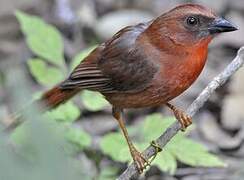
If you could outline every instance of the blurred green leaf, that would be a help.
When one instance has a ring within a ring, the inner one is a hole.
[[[70,68],[72,70],[77,66],[81,63],[80,62],[84,60],[97,46],[95,45],[96,46],[92,46],[82,51],[73,58]]]
[[[45,113],[45,114],[48,118],[49,119],[55,120],[61,122],[72,122],[76,120],[77,120],[80,115],[80,111],[78,107],[71,101],[68,102],[58,107],[57,108]]]
[[[82,101],[84,105],[88,110],[93,111],[97,111],[102,110],[109,104],[100,93],[86,90],[84,92],[83,90],[81,97],[82,95]]]
[[[43,60],[39,59],[35,58],[37,59],[32,59],[28,60],[28,66],[32,75],[34,76],[38,83],[39,83],[46,86],[56,85],[58,83],[64,78],[63,73],[58,69],[54,67],[48,67],[48,66]]]
[[[102,152],[109,155],[113,160],[121,162],[127,162],[131,160],[130,152],[129,152],[127,144],[124,137],[123,137],[121,133],[110,133],[106,135],[105,135],[101,141],[100,144]]]
[[[29,35],[36,34],[37,30],[36,31],[36,27],[41,27],[45,26],[45,22],[43,20],[36,16],[29,15],[25,13],[20,11],[16,11],[16,13],[15,14],[20,24],[22,32],[26,35]],[[33,27],[35,28],[32,28]]]
[[[118,168],[111,166],[103,168],[102,168],[98,178],[96,179],[99,180],[112,180],[116,179],[118,171]]]
[[[168,147],[170,152],[180,161],[186,164],[193,166],[213,167],[223,167],[227,165],[216,156],[212,154],[210,154],[204,146],[194,141],[183,136],[178,136],[178,137],[174,139],[174,140]]]
[[[85,148],[90,146],[91,144],[91,139],[90,135],[85,132],[84,130],[80,129],[78,129],[70,128],[66,135],[67,139],[74,144],[78,146],[79,150],[83,150]]]
[[[70,144],[66,142],[63,135],[63,131],[59,131],[59,128],[56,128],[53,123],[51,123],[45,119],[41,118],[36,114],[31,114],[27,116],[35,118],[28,121],[18,128],[11,136],[13,143],[9,143],[9,140],[5,142],[3,141],[5,136],[2,134],[0,134],[1,139],[0,144],[0,175],[1,179],[5,180],[29,180],[27,179],[36,180],[44,179],[49,180],[80,179],[80,177],[85,177],[82,179],[93,179],[88,177],[87,178],[88,173],[82,171],[86,164],[80,164],[78,165],[76,160],[71,158],[65,151],[65,150]]]
[[[158,154],[153,164],[159,167],[162,171],[166,171],[172,174],[176,171],[177,165],[177,160],[189,165],[193,166],[216,167],[222,167],[226,165],[216,156],[208,152],[206,148],[202,145],[186,137],[184,133],[180,132],[165,146],[162,152]],[[153,114],[148,116],[147,116],[142,126],[138,126],[141,130],[139,134],[141,140],[135,140],[134,143],[137,148],[143,149],[149,145],[148,143],[159,136],[163,132],[175,121],[173,117],[163,117],[159,114]],[[128,146],[125,141],[125,138],[121,135],[123,134],[118,132],[116,133],[111,133],[104,136],[101,142],[101,148],[104,153],[112,157],[113,160],[123,162],[127,162],[130,158],[129,159],[130,154],[128,150]]]
[[[162,115],[160,114],[155,114],[157,113],[153,114],[152,114],[146,117],[144,122],[143,125],[142,129],[143,137],[146,139],[144,140],[149,142],[157,138],[163,132],[174,122],[174,118],[172,117],[162,117]]]
[[[62,37],[57,29],[53,26],[47,24],[41,19],[35,16],[29,15],[23,12],[17,10],[16,15],[16,16],[19,22],[20,22],[21,28],[26,37],[27,43],[29,47],[33,52],[34,53],[42,58],[49,61],[49,62],[60,66],[63,67],[64,63],[63,50],[64,49],[63,44]]]
[[[159,169],[160,169],[165,172],[169,172],[170,174],[174,174],[177,167],[177,160],[176,162],[175,158],[170,152],[167,147],[167,146],[161,151],[163,152],[158,153],[158,154],[153,163],[155,165],[159,167]]]
[[[202,145],[188,138],[181,132],[179,132],[167,145],[163,150],[163,154],[166,154],[164,158],[161,154],[156,157],[156,161],[154,163],[163,170],[168,170],[172,175],[176,169],[177,160],[189,165],[194,166],[220,167],[223,167],[225,164],[218,158],[214,155],[209,153],[206,148]],[[159,114],[152,114],[146,118],[146,121],[144,122],[143,135],[147,141],[154,139],[167,129],[174,121],[174,118],[169,118],[171,117],[164,118]]]

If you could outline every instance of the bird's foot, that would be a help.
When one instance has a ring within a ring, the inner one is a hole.
[[[158,153],[162,151],[162,149],[159,144],[155,141],[153,140],[150,145],[154,147],[155,149],[155,153],[153,157],[151,159],[149,163],[150,165],[154,159],[155,159]]]
[[[149,161],[145,158],[143,154],[138,151],[134,148],[133,149],[131,152],[132,156],[133,159],[137,169],[140,174],[142,174],[144,169],[146,169],[148,165],[149,167],[150,165]]]
[[[183,131],[185,131],[187,127],[191,125],[192,123],[192,118],[185,113],[184,111],[177,109],[175,111],[174,109],[174,114],[176,118],[179,122],[180,123],[182,128],[180,129]]]

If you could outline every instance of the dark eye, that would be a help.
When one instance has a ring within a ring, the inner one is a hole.
[[[187,25],[192,26],[194,26],[198,25],[199,21],[199,19],[195,17],[191,16],[187,18]]]

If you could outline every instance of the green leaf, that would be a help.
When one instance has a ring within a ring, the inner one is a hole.
[[[27,43],[29,47],[33,52],[34,53],[44,59],[49,61],[49,62],[62,67],[64,66],[63,48],[64,50],[63,44],[62,37],[57,29],[53,26],[47,24],[42,20],[39,18],[35,16],[29,15],[23,12],[17,11],[16,16],[21,25],[21,29],[25,35],[26,37]]]
[[[82,97],[82,101],[84,105],[88,110],[92,111],[96,111],[103,110],[107,105],[108,107],[108,103],[100,93],[96,92],[89,91],[85,90],[84,92],[83,90]]]
[[[34,113],[31,109],[29,116],[25,116],[25,112],[22,118],[28,120],[16,129],[20,132],[13,132],[16,134],[11,136],[11,140],[17,138],[19,142],[13,141],[9,141],[9,137],[7,137],[2,133],[0,133],[0,152],[1,150],[0,157],[1,180],[25,180],[30,179],[34,180],[39,179],[54,180],[69,179],[73,180],[84,179],[91,179],[89,171],[82,171],[87,168],[85,163],[76,161],[75,159],[70,157],[66,150],[67,146],[70,146],[64,139],[62,131],[60,131],[48,121],[43,118],[39,117],[38,113]],[[11,170],[15,170],[13,174]]]
[[[169,149],[176,158],[180,161],[186,164],[193,166],[216,167],[223,167],[227,165],[216,156],[212,154],[210,154],[204,146],[192,140],[182,136],[178,136],[174,142],[172,145],[172,142],[169,146]]]
[[[177,166],[177,162],[175,157],[171,154],[169,150],[167,150],[167,146],[166,148],[164,148],[162,152],[158,154],[153,163],[154,165],[158,166],[158,168],[165,172],[169,172],[170,174],[174,174],[176,170]]]
[[[22,32],[26,35],[31,35],[36,33],[36,27],[41,27],[45,26],[45,22],[41,19],[36,16],[29,15],[23,12],[19,11],[18,10],[15,14],[20,24]],[[33,27],[35,28],[32,28]]]
[[[144,122],[143,125],[142,131],[143,135],[144,138],[145,136],[145,141],[150,141],[157,138],[163,132],[175,121],[173,117],[164,117],[160,114],[155,113],[155,114],[150,115],[146,117]]]
[[[54,67],[48,67],[48,66],[43,60],[39,59],[31,59],[27,62],[31,73],[37,81],[39,83],[46,86],[51,86],[55,85],[61,81],[64,77],[61,71],[58,69]]]
[[[112,180],[116,179],[118,171],[118,168],[117,168],[113,166],[108,166],[110,167],[106,167],[101,169],[101,173],[99,175],[98,180]]]
[[[106,135],[102,138],[102,139],[100,143],[101,151],[102,149],[103,153],[109,155],[113,160],[121,162],[127,162],[131,160],[130,152],[129,152],[127,144],[124,137],[119,133],[110,133]]]
[[[84,60],[97,46],[97,45],[93,46],[92,46],[82,51],[73,58],[70,68],[72,70],[77,66],[81,63],[80,62]]]
[[[209,153],[206,148],[202,145],[198,143],[193,141],[185,136],[183,132],[179,132],[166,146],[163,150],[163,154],[158,155],[156,159],[155,163],[161,170],[170,172],[171,174],[175,172],[177,166],[176,161],[177,160],[189,165],[194,166],[217,167],[222,167],[226,165],[218,158],[214,155]],[[145,141],[150,141],[156,138],[170,126],[175,120],[171,117],[164,118],[159,114],[153,114],[149,116],[148,115],[143,125],[143,129],[141,137],[143,135]]]
[[[177,160],[178,160],[188,165],[192,166],[215,167],[222,167],[226,165],[216,156],[208,152],[206,148],[202,145],[192,140],[185,136],[185,133],[180,132],[170,140],[168,144],[164,147],[162,152],[158,154],[155,160],[152,164],[158,166],[162,171],[166,171],[173,175],[176,170],[177,166]],[[139,132],[139,139],[133,140],[134,143],[139,150],[145,149],[149,144],[149,142],[157,138],[163,132],[173,123],[174,123],[175,119],[171,117],[163,117],[159,114],[153,114],[148,116],[147,116],[143,124],[137,127],[139,131],[132,130],[135,132]],[[112,157],[113,160],[122,162],[126,162],[130,159],[130,155],[127,144],[124,138],[121,133],[111,133],[104,136],[101,142],[101,148],[104,153]],[[128,127],[129,130],[132,127]]]
[[[90,135],[85,132],[84,130],[80,129],[78,129],[70,128],[66,135],[67,139],[72,143],[78,146],[79,150],[82,150],[87,147],[91,145],[91,139]]]
[[[72,122],[76,120],[77,120],[80,115],[80,111],[78,107],[72,102],[71,101],[66,103],[62,105],[61,105],[55,109],[46,113],[47,118],[57,120],[55,121],[66,122]]]

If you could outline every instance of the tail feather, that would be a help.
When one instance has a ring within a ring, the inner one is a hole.
[[[78,93],[80,91],[77,89],[61,89],[59,85],[56,86],[43,94],[41,98],[38,101],[44,105],[45,110],[52,109],[56,107],[61,104],[65,103],[67,100],[71,99],[74,95]]]

